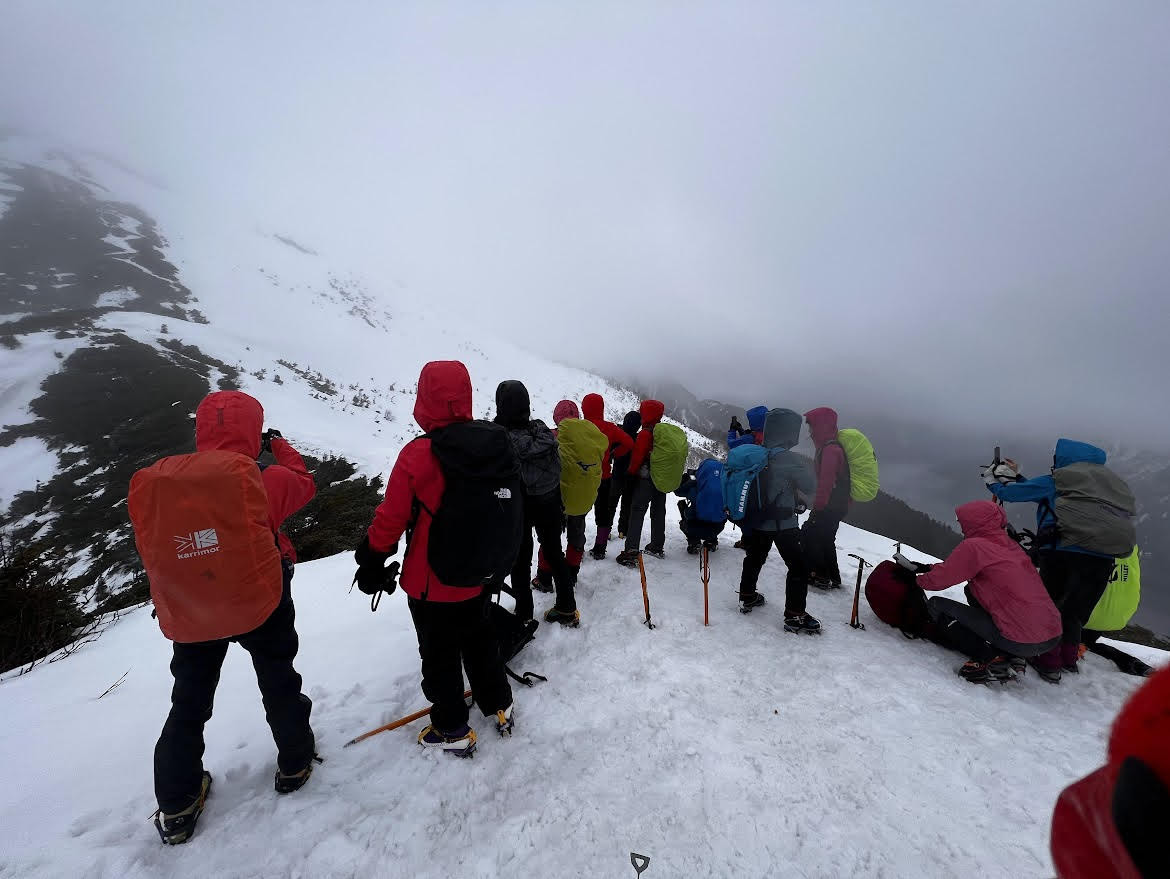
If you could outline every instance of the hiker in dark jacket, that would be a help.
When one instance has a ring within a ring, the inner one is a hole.
[[[620,497],[620,508],[618,514],[618,535],[623,541],[628,529],[630,508],[632,503],[633,490],[637,481],[628,478],[628,470],[630,453],[622,455],[614,454],[612,462],[611,491]],[[622,430],[629,435],[632,442],[636,437],[641,425],[641,414],[636,411],[630,411],[623,418]]]
[[[609,445],[603,458],[603,473],[594,510],[596,531],[595,543],[590,552],[591,557],[597,560],[605,559],[607,545],[620,495],[620,489],[615,490],[612,474],[613,467],[612,458],[630,454],[633,448],[633,438],[622,428],[604,419],[604,400],[601,395],[593,393],[585,396],[582,401],[581,408],[585,419],[593,423],[607,438]]]
[[[520,466],[525,489],[524,501],[525,515],[524,534],[518,556],[510,577],[511,589],[516,602],[516,615],[523,622],[532,620],[534,615],[532,588],[530,580],[533,548],[532,535],[534,528],[541,548],[541,555],[548,568],[548,580],[564,589],[569,587],[569,573],[561,543],[561,534],[564,520],[560,494],[560,460],[556,438],[544,422],[531,419],[530,395],[521,381],[503,381],[496,390],[496,422],[507,429]]]
[[[848,512],[850,501],[850,483],[848,463],[844,450],[837,440],[837,413],[827,406],[807,411],[805,415],[816,450],[814,464],[817,486],[810,514],[803,528],[802,539],[806,561],[810,570],[810,585],[822,588],[840,588],[841,582],[835,540],[841,522]]]
[[[802,498],[813,495],[816,484],[806,463],[791,450],[799,441],[801,416],[793,410],[780,408],[767,411],[762,430],[763,445],[771,451],[768,466],[759,476],[763,499],[763,517],[743,538],[745,552],[740,585],[741,610],[746,612],[764,603],[764,596],[757,591],[758,577],[774,544],[787,568],[784,616],[785,631],[813,633],[819,632],[821,623],[806,612],[808,572],[801,544],[799,524],[796,512]]]
[[[1047,681],[1058,682],[1062,671],[1077,672],[1082,629],[1106,589],[1114,567],[1114,558],[1065,543],[1059,537],[1058,524],[1056,515],[1057,493],[1055,479],[1051,474],[1024,480],[1014,462],[1009,460],[985,471],[984,478],[992,494],[1002,502],[1035,502],[1037,506],[1037,536],[1034,543],[1040,575],[1049,594],[1061,613],[1063,629],[1060,646],[1034,660],[1033,664]],[[1105,465],[1106,452],[1090,444],[1062,438],[1055,445],[1053,470],[1081,463]]]
[[[624,550],[616,558],[617,563],[627,567],[636,567],[639,546],[643,524],[648,510],[650,515],[651,540],[644,550],[655,556],[663,557],[665,540],[665,494],[654,486],[650,473],[650,460],[653,447],[654,428],[664,416],[664,404],[656,400],[644,400],[640,405],[641,425],[630,460],[628,478],[636,480]]]

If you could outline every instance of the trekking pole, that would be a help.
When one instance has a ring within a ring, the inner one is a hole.
[[[347,742],[343,747],[347,747],[356,744],[380,733],[397,729],[423,717],[430,712],[431,706],[425,708],[360,735]],[[464,694],[465,700],[471,697],[473,691],[467,690]]]
[[[640,550],[637,555],[639,569],[646,616],[644,623],[650,629],[656,628],[651,621],[650,609],[648,597],[647,583],[643,559],[643,554]]]
[[[866,566],[873,566],[859,555],[850,553],[849,557],[857,559],[859,563],[854,597],[852,607],[851,619],[849,624],[852,628],[857,629],[864,630],[865,626],[859,621],[859,600],[863,571]]]
[[[704,545],[701,552],[701,567],[703,587],[704,605],[704,626],[709,626],[709,612],[708,587],[710,574],[708,548]]]

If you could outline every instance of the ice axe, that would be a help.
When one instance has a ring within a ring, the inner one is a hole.
[[[862,581],[863,571],[866,566],[872,567],[872,565],[859,555],[850,553],[849,557],[857,559],[859,563],[854,596],[853,600],[851,617],[849,625],[855,629],[865,630],[865,626],[859,621],[859,600]]]
[[[421,718],[430,712],[431,706],[427,707],[358,736],[344,744],[343,747],[348,747],[365,740],[380,733],[397,729]],[[465,700],[472,696],[472,690],[467,690],[463,695]]]
[[[640,876],[642,872],[646,870],[650,861],[649,857],[636,853],[631,853],[630,858],[632,866],[635,868],[637,876]]]
[[[701,561],[700,563],[703,586],[704,606],[704,626],[709,626],[709,592],[708,588],[710,575],[709,562],[709,552],[708,547],[704,544],[701,551]]]
[[[638,561],[644,605],[646,616],[644,623],[650,629],[656,628],[651,621],[650,609],[648,597],[647,584],[646,576],[643,559],[643,554],[640,550],[637,555]]]

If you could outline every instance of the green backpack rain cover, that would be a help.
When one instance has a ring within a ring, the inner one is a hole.
[[[650,475],[655,488],[664,493],[671,493],[680,486],[685,469],[689,446],[685,432],[678,426],[660,422],[653,427],[653,444],[650,456]]]
[[[566,514],[572,516],[584,515],[594,506],[602,477],[602,464],[603,456],[608,447],[608,440],[596,426],[587,420],[569,418],[559,422],[557,436],[561,462],[561,487],[562,501]]]
[[[879,489],[879,476],[877,459],[872,445],[866,436],[857,429],[843,429],[838,431],[837,438],[845,453],[849,469],[851,498],[855,501],[866,502],[874,500],[877,496]]]
[[[1135,546],[1130,556],[1116,560],[1110,582],[1084,627],[1094,631],[1109,632],[1120,630],[1126,626],[1136,611],[1140,601],[1140,564],[1138,547]]]

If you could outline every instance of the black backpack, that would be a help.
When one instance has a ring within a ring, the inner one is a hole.
[[[520,548],[523,526],[523,485],[515,456],[505,428],[490,422],[477,420],[452,424],[426,434],[444,476],[445,486],[438,508],[432,512],[429,532],[428,563],[438,578],[446,585],[457,587],[473,587],[501,582],[510,572]]]

